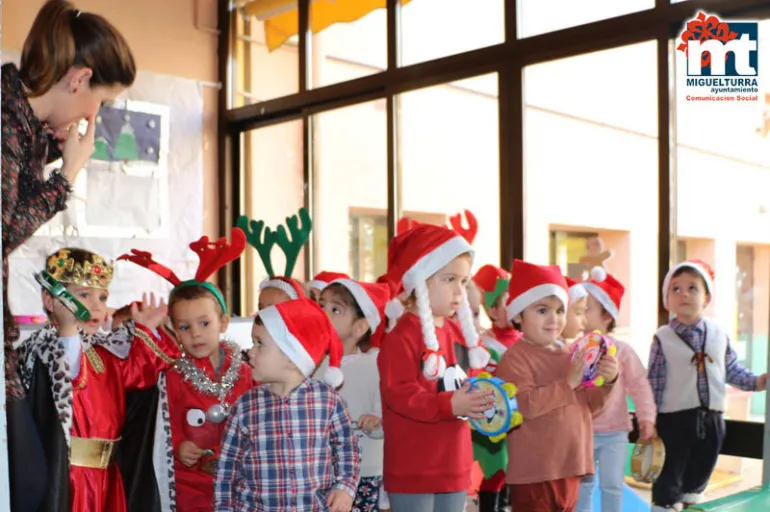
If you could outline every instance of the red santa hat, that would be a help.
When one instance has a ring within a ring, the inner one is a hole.
[[[324,381],[336,389],[342,384],[344,379],[340,366],[343,350],[342,343],[326,314],[314,301],[305,298],[285,302],[260,310],[257,315],[268,332],[279,348],[297,367],[307,377],[311,376],[325,356],[329,353],[329,366],[324,375]]]
[[[581,299],[585,298],[588,294],[585,288],[581,282],[575,280],[565,276],[566,281],[568,286],[569,300],[571,304]]]
[[[663,306],[668,309],[667,297],[670,285],[670,282],[674,274],[682,268],[688,268],[694,270],[701,276],[705,283],[706,289],[709,295],[713,295],[713,283],[715,276],[713,268],[707,263],[701,260],[695,259],[682,262],[676,265],[669,270],[664,279],[662,289]]]
[[[428,225],[419,225],[397,236],[391,242],[389,248],[389,274],[390,278],[401,282],[404,291],[409,294],[415,292],[417,312],[421,321],[426,350],[423,359],[423,373],[426,378],[434,380],[442,378],[446,367],[446,360],[441,352],[434,325],[430,304],[427,280],[456,257],[465,254],[473,255],[473,249],[466,239],[454,231],[444,227]],[[470,366],[475,369],[485,368],[489,360],[489,352],[480,344],[479,336],[475,329],[473,316],[465,294],[457,314],[468,349]]]
[[[614,320],[618,320],[620,304],[625,290],[622,284],[613,276],[605,272],[602,280],[594,278],[582,284],[588,293],[598,301]]]
[[[559,266],[555,265],[546,266],[533,264],[520,260],[515,260],[513,265],[512,276],[509,288],[509,296],[506,308],[508,318],[510,322],[531,305],[547,297],[556,296],[566,308],[569,303],[569,295],[567,283]]]
[[[385,323],[384,321],[386,304],[390,297],[390,289],[386,284],[366,283],[349,279],[337,279],[328,284],[338,284],[346,288],[351,294],[364,315],[369,325],[372,346],[377,347],[385,330]]]
[[[315,288],[321,291],[329,284],[334,280],[343,279],[351,279],[347,274],[334,272],[321,271],[310,281],[309,286],[311,288]]]
[[[267,288],[275,288],[285,292],[289,296],[291,300],[295,300],[306,297],[305,293],[301,284],[293,278],[280,276],[266,279],[260,285],[260,292]]]

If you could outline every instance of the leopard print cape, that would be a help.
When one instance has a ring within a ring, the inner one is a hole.
[[[174,454],[172,442],[170,413],[166,379],[166,372],[161,372],[157,383],[158,395],[158,404],[156,418],[153,457],[153,465],[155,472],[161,504],[161,509],[165,512],[176,512],[176,492],[174,462]]]
[[[54,326],[49,325],[33,333],[18,349],[22,383],[26,390],[30,389],[35,362],[39,359],[45,364],[51,380],[53,401],[69,448],[71,441],[72,419],[72,403],[73,395],[70,365],[65,354],[65,350]],[[95,346],[101,346],[120,359],[125,360],[128,356],[135,333],[135,326],[132,321],[125,323],[114,332],[105,333],[87,334],[81,331],[82,351],[85,355],[89,349]]]

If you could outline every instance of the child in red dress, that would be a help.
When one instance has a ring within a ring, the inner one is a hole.
[[[241,254],[245,247],[245,237],[240,229],[234,228],[231,246],[224,239],[210,244],[206,236],[189,247],[200,256],[201,262],[195,279],[183,282],[168,269],[153,261],[151,255],[137,251],[123,257],[158,273],[175,285],[169,297],[169,314],[175,337],[183,348],[183,353],[173,369],[160,377],[161,400],[167,408],[174,458],[172,477],[168,482],[168,492],[162,494],[170,506],[175,502],[177,512],[208,512],[212,510],[214,476],[226,419],[231,405],[254,385],[247,365],[242,362],[238,345],[220,339],[227,329],[230,321],[222,294],[215,286],[207,282],[208,277]],[[162,330],[162,337],[173,339],[174,334]]]

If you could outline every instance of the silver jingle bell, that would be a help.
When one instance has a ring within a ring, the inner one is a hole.
[[[208,408],[206,415],[206,420],[212,423],[217,424],[224,422],[227,418],[229,412],[226,406],[219,404],[215,404]]]

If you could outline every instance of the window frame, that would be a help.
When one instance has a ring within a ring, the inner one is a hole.
[[[766,0],[694,0],[672,4],[667,0],[656,0],[654,8],[522,39],[517,38],[517,0],[505,0],[505,41],[500,44],[405,67],[399,67],[400,0],[387,0],[387,70],[366,77],[312,89],[308,87],[309,65],[312,54],[312,38],[308,33],[310,0],[299,0],[299,93],[237,108],[230,109],[232,57],[230,36],[234,28],[230,1],[219,0],[219,79],[223,84],[219,98],[220,231],[229,233],[240,211],[240,132],[296,119],[303,121],[305,204],[312,212],[313,116],[317,113],[378,99],[386,99],[387,131],[387,184],[388,206],[387,217],[389,237],[394,235],[400,210],[398,185],[400,181],[398,94],[494,72],[498,73],[501,261],[507,266],[512,260],[523,256],[524,198],[524,110],[523,69],[530,65],[651,40],[657,41],[659,255],[657,263],[659,285],[676,254],[676,148],[673,104],[671,100],[672,78],[669,43],[698,9],[717,13],[726,17],[765,18],[769,11]],[[763,435],[761,423],[756,427],[738,425],[735,432],[747,427],[752,433],[731,439],[723,452],[751,453],[758,458],[762,456],[761,440]],[[239,290],[243,284],[239,263],[235,263],[220,273],[219,282],[231,307],[237,312],[240,307]],[[765,464],[764,481],[770,484],[770,442],[765,442],[764,455]],[[306,277],[312,275],[312,235],[305,270]],[[669,317],[659,300],[658,319],[664,324]],[[750,444],[735,448],[731,444],[740,443],[740,437]],[[769,421],[764,437],[770,439]],[[768,412],[770,416],[770,396],[768,392]]]

